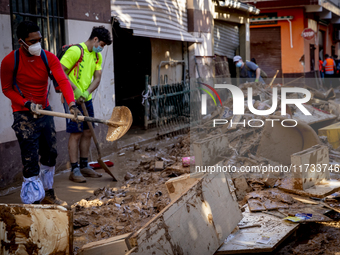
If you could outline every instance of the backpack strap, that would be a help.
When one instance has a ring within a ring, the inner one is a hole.
[[[54,78],[49,67],[48,62],[48,60],[45,52],[42,48],[41,53],[40,55],[44,63],[47,70],[48,75],[52,81]]]
[[[80,48],[81,52],[80,56],[78,60],[73,67],[69,70],[68,75],[70,74],[73,69],[74,71],[74,75],[78,74],[76,79],[80,78],[79,77],[79,71],[80,67],[79,66],[83,59],[84,54],[84,50],[82,46],[79,44],[75,44],[70,47],[75,46],[76,46]]]
[[[13,75],[13,85],[15,85],[20,95],[24,98],[25,98],[25,97],[17,84],[16,79],[17,72],[18,70],[20,57],[19,54],[19,49],[16,49],[14,53],[15,61]]]
[[[99,57],[97,52],[96,55],[96,59],[97,57],[96,66],[99,61]]]
[[[54,86],[57,91],[56,87],[56,83],[57,84],[53,75],[49,67],[48,62],[48,60],[45,52],[42,48],[40,55],[44,63],[47,70],[48,75],[50,79],[51,79]],[[47,92],[46,101],[45,105],[47,105],[47,102],[50,89],[50,84],[49,84]]]

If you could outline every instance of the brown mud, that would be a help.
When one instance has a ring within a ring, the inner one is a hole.
[[[82,200],[71,206],[74,214],[74,250],[76,254],[83,245],[92,242],[101,240],[118,235],[133,232],[138,230],[156,215],[167,205],[171,202],[164,184],[169,179],[189,172],[189,168],[181,166],[182,162],[179,156],[188,151],[189,143],[183,142],[183,138],[177,138],[170,141],[170,146],[159,148],[161,145],[135,146],[119,152],[125,154],[125,158],[120,159],[124,161],[127,157],[136,159],[130,163],[126,162],[124,171],[123,180],[118,187],[110,188],[106,187],[95,190],[93,196]],[[155,161],[164,161],[164,169],[160,171],[155,171]]]

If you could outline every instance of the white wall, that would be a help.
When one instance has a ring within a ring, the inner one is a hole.
[[[182,42],[178,41],[175,41],[151,38],[152,60],[152,72],[151,85],[153,86],[158,84],[158,79],[159,65],[161,61],[183,60],[182,46]],[[178,64],[176,65],[162,65],[160,74],[163,78],[166,74],[168,77],[168,84],[181,82],[183,75],[183,64]],[[163,84],[162,80],[160,84]]]
[[[1,118],[0,125],[0,143],[16,140],[15,134],[11,126],[13,123],[13,118],[11,105],[11,101],[6,97],[4,95],[1,90],[0,95],[0,114]],[[0,22],[1,26],[0,29],[1,33],[0,40],[0,61],[2,61],[5,56],[9,54],[12,50],[12,39],[11,24],[10,15],[0,14]]]

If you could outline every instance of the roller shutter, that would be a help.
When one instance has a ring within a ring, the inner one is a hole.
[[[229,58],[233,58],[235,55],[236,51],[239,46],[239,30],[238,26],[226,22],[215,20],[214,21],[214,51],[216,55],[225,56]]]
[[[278,69],[279,73],[277,77],[282,77],[281,58],[281,34],[280,27],[271,27],[269,28],[254,28],[250,29],[250,39],[251,45],[250,49],[251,57],[255,59],[259,67],[263,69],[267,73],[268,77],[273,77]]]

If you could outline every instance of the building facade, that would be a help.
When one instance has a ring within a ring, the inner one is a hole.
[[[318,75],[319,66],[319,59],[324,60],[325,53],[331,56],[340,55],[339,48],[339,36],[340,10],[338,6],[338,1],[315,1],[298,0],[294,1],[256,1],[242,1],[253,4],[261,10],[261,14],[256,17],[252,17],[250,22],[251,56],[255,58],[259,66],[265,70],[270,77],[274,76],[277,70],[279,70],[278,77],[283,78],[282,83],[289,80],[301,77],[313,78]],[[313,30],[314,36],[312,37],[304,36],[305,29]]]

